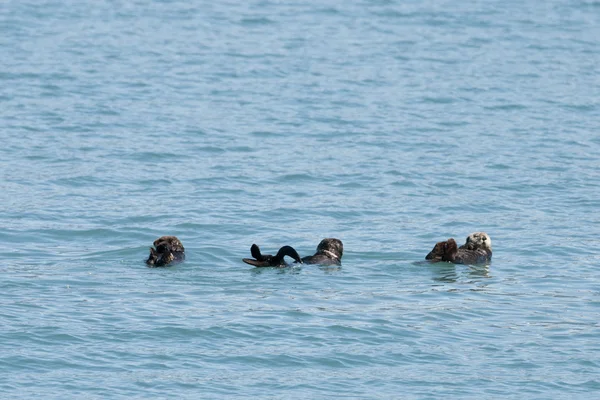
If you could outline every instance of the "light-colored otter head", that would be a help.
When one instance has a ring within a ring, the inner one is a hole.
[[[492,246],[491,239],[487,233],[483,232],[474,232],[469,235],[466,240],[465,247],[472,250],[479,249],[479,248],[484,249],[492,250]]]

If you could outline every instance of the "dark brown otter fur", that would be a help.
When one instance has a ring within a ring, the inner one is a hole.
[[[425,259],[428,260],[433,260],[431,261],[437,262],[442,261],[442,258],[445,252],[445,247],[447,242],[443,241],[445,242],[440,242],[436,243],[433,249],[426,255]]]
[[[168,265],[174,262],[183,261],[185,258],[184,248],[180,240],[174,236],[163,236],[153,241],[154,248],[150,247],[150,254],[146,262],[149,267],[160,267]]]
[[[341,260],[343,253],[343,245],[340,239],[332,238],[324,238],[319,244],[314,255],[305,257],[302,258],[302,261],[307,264],[336,265],[341,265]]]

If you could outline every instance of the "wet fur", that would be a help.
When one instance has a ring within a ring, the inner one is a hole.
[[[174,236],[162,236],[153,242],[153,247],[150,248],[150,253],[148,259],[146,260],[146,264],[151,267],[161,267],[166,266],[174,262],[185,260],[185,250],[180,240]]]
[[[336,265],[341,265],[341,259],[343,255],[343,245],[341,240],[333,238],[324,238],[319,244],[314,255],[302,258],[302,261],[307,264]]]

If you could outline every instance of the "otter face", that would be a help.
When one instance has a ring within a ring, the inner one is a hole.
[[[491,250],[492,249],[490,236],[483,232],[474,232],[469,235],[466,240],[464,247],[471,250],[480,249],[478,248]]]
[[[332,238],[324,238],[319,244],[317,248],[317,254],[322,253],[320,254],[332,255],[334,258],[341,259],[343,254],[343,246],[342,242],[338,239]]]
[[[150,248],[150,254],[146,262],[150,266],[154,266],[159,267],[168,265],[174,261],[181,261],[185,259],[184,247],[177,237],[173,236],[164,236],[157,239],[153,242],[154,248]]]

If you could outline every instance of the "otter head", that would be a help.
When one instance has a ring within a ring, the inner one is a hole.
[[[163,252],[167,250],[177,252],[184,252],[184,248],[181,242],[177,237],[173,236],[162,236],[154,241],[153,245],[158,252]]]
[[[343,253],[343,245],[340,239],[333,238],[325,238],[318,245],[316,253],[318,254],[322,254],[326,255],[331,258],[335,258],[341,260]]]
[[[182,261],[185,257],[184,248],[180,240],[174,236],[163,236],[153,241],[154,248],[150,248],[150,254],[146,262],[150,266],[164,266],[169,264],[174,261]]]
[[[491,240],[489,236],[484,232],[474,232],[469,235],[466,240],[465,246],[467,249],[474,250],[481,248],[481,249],[492,250]]]

